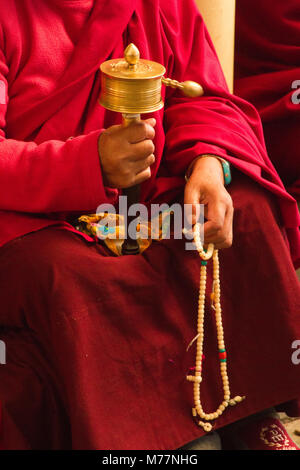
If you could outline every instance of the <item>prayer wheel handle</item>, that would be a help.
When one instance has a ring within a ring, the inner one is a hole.
[[[136,239],[132,239],[129,234],[127,229],[127,237],[124,241],[122,247],[122,255],[134,255],[139,254],[140,251],[138,242]],[[122,192],[127,198],[127,203],[128,207],[138,202],[140,198],[140,185],[135,185],[127,188],[124,188]],[[123,126],[126,127],[130,125],[135,122],[139,122],[141,119],[140,114],[122,114],[123,122]],[[127,220],[128,226],[135,217],[128,215]]]
[[[203,88],[202,87],[199,83],[193,81],[189,81],[179,82],[175,80],[168,78],[166,78],[162,77],[162,82],[165,86],[169,86],[173,88],[179,89],[185,96],[190,97],[196,97],[203,96],[204,92]]]

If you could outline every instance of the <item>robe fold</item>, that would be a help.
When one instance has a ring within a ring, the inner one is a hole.
[[[171,240],[154,243],[140,256],[112,258],[102,245],[76,231],[69,222],[71,217],[94,211],[100,203],[116,203],[120,191],[104,187],[97,145],[102,130],[121,121],[121,116],[99,106],[100,78],[99,65],[106,60],[123,56],[124,49],[131,41],[138,46],[142,58],[164,63],[169,77],[182,81],[190,79],[200,82],[205,92],[204,98],[190,99],[169,88],[162,89],[165,108],[153,114],[156,119],[155,156],[151,178],[141,185],[141,201],[148,204],[182,200],[185,170],[198,155],[210,153],[225,158],[232,163],[234,180],[229,190],[235,205],[235,237],[233,247],[221,253],[225,340],[232,358],[229,372],[233,394],[247,395],[247,401],[225,413],[215,427],[222,426],[262,409],[298,398],[300,388],[300,373],[291,360],[291,343],[300,337],[298,313],[300,308],[299,287],[293,266],[300,263],[299,217],[295,201],[286,191],[266,153],[261,124],[256,110],[245,101],[229,93],[211,41],[193,0],[109,0],[22,0],[7,0],[0,14],[0,79],[6,94],[0,100],[0,258],[1,337],[7,345],[7,364],[0,367],[0,400],[2,404],[2,444],[4,448],[174,449],[204,433],[191,419],[192,389],[184,378],[194,361],[194,350],[186,354],[186,346],[195,335],[199,270],[198,253],[185,251],[183,241]],[[222,398],[214,326],[210,315],[207,322],[203,402],[206,409],[215,409]]]
[[[287,188],[296,198],[300,199],[300,165],[299,134],[300,106],[300,8],[298,0],[273,0],[255,1],[239,0],[237,4],[236,35],[235,86],[235,93],[252,103],[258,110],[262,120],[268,153],[275,167]]]

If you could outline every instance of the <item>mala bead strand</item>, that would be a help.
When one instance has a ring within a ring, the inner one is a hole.
[[[221,299],[221,295],[219,273],[219,265],[218,250],[215,250],[213,244],[209,244],[207,250],[203,248],[200,237],[200,225],[196,224],[194,230],[194,238],[197,250],[201,259],[200,278],[198,305],[197,336],[190,344],[191,345],[196,339],[196,354],[195,375],[189,375],[186,377],[188,381],[193,382],[194,406],[192,409],[192,414],[194,418],[200,417],[198,424],[207,432],[212,431],[212,424],[208,422],[216,419],[223,414],[228,405],[233,406],[242,401],[245,397],[238,396],[232,399],[230,397],[230,392],[229,381],[227,371],[227,357],[224,339],[224,334],[222,320]],[[213,258],[213,291],[211,295],[212,307],[215,312],[216,325],[220,366],[220,371],[223,387],[224,399],[215,412],[211,413],[205,413],[201,404],[200,392],[202,379],[202,368],[203,356],[204,334],[205,300],[207,272],[207,261]]]

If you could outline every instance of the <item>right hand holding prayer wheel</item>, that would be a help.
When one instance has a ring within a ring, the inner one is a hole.
[[[151,177],[151,166],[155,161],[153,140],[155,136],[155,132],[154,128],[157,121],[153,118],[145,120],[135,121],[125,128],[123,125],[115,125],[109,128],[102,133],[99,139],[99,151],[104,183],[105,185],[114,188],[127,188],[141,183]]]

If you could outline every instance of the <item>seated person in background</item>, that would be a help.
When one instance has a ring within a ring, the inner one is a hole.
[[[300,382],[299,368],[291,360],[293,341],[300,338],[299,287],[294,268],[300,262],[297,206],[285,190],[266,153],[259,116],[252,106],[229,93],[207,30],[192,0],[109,0],[25,0],[8,0],[0,17],[0,79],[5,84],[6,100],[0,107],[1,140],[0,145],[0,245],[0,337],[6,344],[7,364],[0,367],[0,398],[2,409],[1,447],[8,449],[176,449],[206,433],[192,418],[190,410],[193,404],[192,385],[185,380],[186,372],[194,364],[195,344],[186,352],[187,346],[196,333],[200,261],[197,251],[185,251],[185,240],[170,239],[152,243],[144,253],[134,256],[112,256],[100,241],[81,233],[70,222],[80,215],[94,212],[101,203],[117,204],[123,189],[141,182],[141,203],[181,202],[205,205],[204,243],[212,243],[220,252],[223,321],[232,396],[247,396],[239,405],[225,410],[215,421],[214,430],[283,403],[297,411]],[[189,99],[173,89],[162,87],[165,108],[126,128],[121,125],[121,116],[98,105],[101,83],[99,67],[104,60],[121,57],[129,42],[138,46],[142,57],[166,65],[166,76],[200,82],[204,89],[204,97]],[[207,314],[201,399],[206,412],[215,410],[223,398],[214,316]],[[275,448],[260,440],[260,431],[276,421],[284,438],[284,447],[296,448],[275,418],[261,417],[242,425],[244,444],[251,448]],[[232,164],[232,183],[225,187],[220,157]],[[208,267],[207,284],[212,286],[212,270]],[[189,168],[190,175],[187,184],[184,176]]]
[[[300,107],[300,27],[299,0],[273,0],[255,1],[239,0],[237,4],[236,36],[235,93],[254,104],[258,110],[262,120],[268,153],[273,163],[289,192],[300,201],[300,158],[299,135]]]

